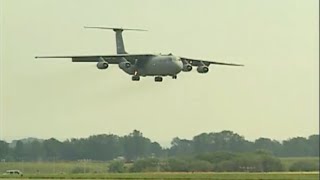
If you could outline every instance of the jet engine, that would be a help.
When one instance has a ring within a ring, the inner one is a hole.
[[[107,69],[108,67],[109,66],[107,62],[98,62],[97,64],[97,68],[100,69]]]
[[[129,62],[121,62],[120,64],[119,62],[119,67],[122,69],[129,69],[131,67],[131,63]]]
[[[187,72],[191,71],[192,69],[192,65],[188,64],[184,64],[183,67],[182,71]]]
[[[207,73],[209,70],[208,66],[198,66],[197,71],[199,73]]]

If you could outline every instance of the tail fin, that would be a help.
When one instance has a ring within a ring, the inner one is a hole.
[[[86,27],[86,26],[83,28],[87,28],[104,29],[111,30],[115,31],[116,35],[116,40],[117,54],[127,54],[127,52],[125,50],[122,34],[122,33],[124,30],[139,31],[146,31],[148,30],[138,29],[130,29],[118,28],[102,27]]]

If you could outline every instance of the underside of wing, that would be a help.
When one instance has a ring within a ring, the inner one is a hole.
[[[222,62],[210,61],[207,60],[193,59],[188,58],[180,57],[182,61],[183,61],[193,66],[199,66],[204,65],[209,66],[211,64],[220,65],[235,66],[245,66],[242,64],[226,63]]]
[[[129,61],[138,59],[141,60],[145,59],[149,57],[154,56],[154,54],[117,54],[115,55],[92,55],[74,56],[37,56],[34,58],[71,58],[72,60],[72,62],[96,62],[105,61],[111,64],[117,64],[122,61],[118,60],[121,58],[125,58]]]

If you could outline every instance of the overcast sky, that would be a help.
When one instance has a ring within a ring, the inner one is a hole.
[[[252,141],[260,136],[280,140],[298,136],[306,137],[312,134],[318,134],[319,118],[319,0],[302,1],[298,0],[188,0],[129,1],[119,0],[1,0],[1,102],[0,139],[8,141],[28,137],[48,138],[53,137],[62,140],[73,137],[87,137],[94,134],[109,133],[125,135],[136,129],[142,131],[145,136],[164,145],[168,145],[173,137],[190,138],[202,132],[219,132],[223,130],[231,130]],[[83,29],[87,26],[105,26],[149,29],[149,32],[124,32],[125,49],[131,53],[171,53],[186,57],[245,64],[245,67],[211,66],[209,74],[199,74],[195,71],[179,74],[178,79],[165,78],[163,83],[155,83],[153,77],[143,78],[138,82],[132,82],[130,76],[126,74],[115,65],[106,70],[98,70],[93,63],[72,63],[70,59],[34,60],[35,55],[58,55],[115,54],[115,39],[113,31],[94,30]]]

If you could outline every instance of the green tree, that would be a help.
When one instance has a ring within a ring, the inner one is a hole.
[[[310,161],[304,160],[300,160],[302,161],[298,161],[294,163],[289,167],[289,171],[319,171],[319,163],[317,163]]]
[[[211,135],[207,133],[203,133],[201,134],[193,137],[194,152],[199,154],[202,153],[213,151],[215,150],[214,143],[215,145],[215,143]]]
[[[187,172],[189,171],[188,162],[186,160],[175,158],[170,158],[167,163],[167,164],[164,169],[165,171],[178,172]]]
[[[14,150],[13,152],[15,160],[19,161],[23,161],[25,158],[25,154],[24,143],[22,141],[18,140],[16,143],[15,148],[14,146]]]
[[[268,172],[283,171],[284,169],[284,167],[280,160],[280,159],[273,157],[269,155],[264,155],[259,158],[260,159],[261,167],[263,172]]]
[[[154,156],[159,157],[163,155],[164,153],[164,152],[160,144],[156,142],[152,142],[150,145],[150,148],[147,148],[151,151],[148,153],[150,153]]]
[[[261,149],[267,150],[271,152],[275,155],[279,155],[281,153],[281,149],[282,147],[281,143],[275,140],[272,140],[268,138],[260,138],[256,140],[255,139],[254,146],[254,147],[256,150]]]
[[[200,160],[195,160],[197,159],[190,161],[188,164],[188,171],[195,172],[207,172],[212,171],[213,167],[212,164],[206,161]]]
[[[125,170],[124,166],[124,162],[123,161],[115,160],[113,162],[112,160],[109,164],[108,172],[115,173],[123,173]]]
[[[199,154],[200,153],[210,152],[225,151],[240,152],[244,152],[252,150],[252,143],[246,140],[241,136],[231,131],[221,131],[223,132],[215,133],[203,133],[193,138],[194,152]]]
[[[135,130],[127,136],[124,136],[123,142],[124,144],[124,154],[126,158],[126,159],[133,160],[138,158],[145,157],[150,154],[149,148],[150,148],[151,141],[143,136],[141,132],[137,130]]]
[[[213,171],[220,172],[230,172],[234,171],[232,172],[238,171],[238,167],[239,168],[237,164],[236,164],[234,160],[226,160],[214,165],[214,167]]]
[[[130,171],[133,172],[155,172],[160,171],[160,163],[159,159],[153,158],[149,158],[145,159],[141,159],[134,161],[133,166],[132,166]]]
[[[310,147],[307,139],[303,137],[297,137],[284,141],[283,142],[283,149],[282,154],[283,156],[292,157],[296,157],[309,156],[312,152],[312,147]]]
[[[196,156],[197,159],[207,161],[213,164],[216,164],[221,162],[230,160],[235,159],[238,155],[234,153],[230,152],[214,152],[210,153],[206,153],[202,154]]]
[[[7,143],[4,141],[0,141],[0,162],[2,159],[6,159],[7,155],[8,157],[9,151],[9,147],[8,143]]]
[[[63,149],[63,143],[53,138],[46,140],[43,142],[43,146],[45,151],[47,160],[56,161],[54,160],[59,160],[61,157]]]
[[[120,144],[120,140],[118,136],[114,135],[107,135],[103,134],[105,135],[90,136],[87,140],[87,144],[85,145],[89,148],[87,148],[87,158],[95,160],[111,160],[123,154],[123,150]]]
[[[85,159],[81,153],[82,151],[82,147],[78,146],[78,140],[73,138],[74,139],[69,140],[69,139],[63,142],[63,150],[61,154],[62,159],[66,160],[70,160],[73,161],[79,159]]]
[[[319,146],[320,144],[319,139],[319,135],[312,135],[308,137],[308,147],[309,145],[311,149],[310,152],[310,156],[315,156],[319,157]]]
[[[44,148],[43,147],[42,143],[36,140],[34,140],[30,142],[24,144],[24,149],[26,158],[24,159],[31,161],[40,161],[44,159],[45,159],[45,153],[46,153]]]
[[[279,159],[274,157],[265,151],[256,151],[258,152],[250,153],[237,153],[237,154],[233,156],[229,156],[229,158],[224,160],[223,158],[218,159],[218,161],[215,161],[214,166],[214,171],[224,171],[247,172],[263,172],[282,171],[283,169],[283,165],[282,165],[280,160]]]
[[[193,143],[191,140],[181,139],[180,139],[177,137],[173,139],[171,143],[171,147],[169,153],[170,156],[179,156],[190,155],[194,152]]]

